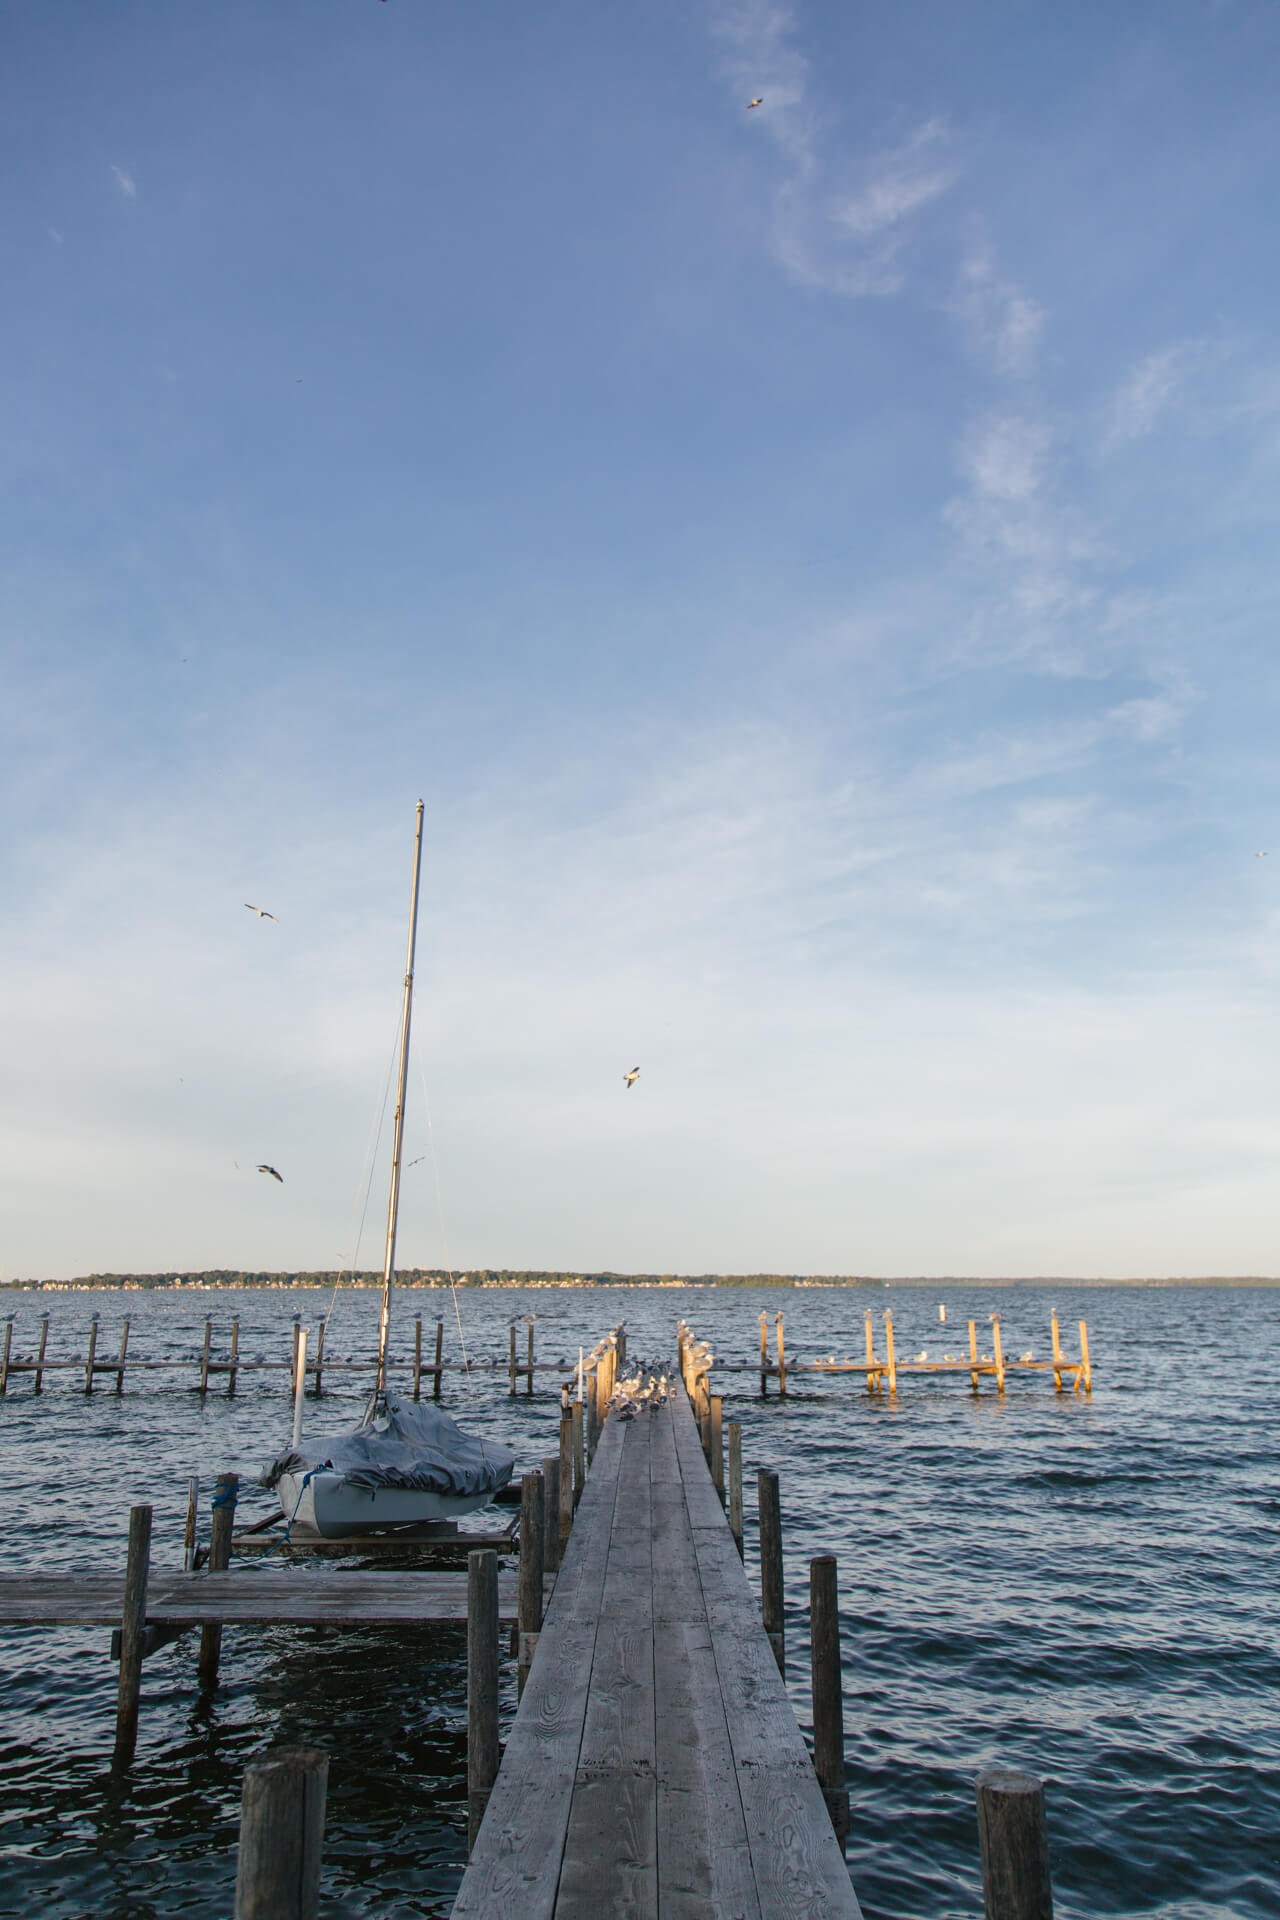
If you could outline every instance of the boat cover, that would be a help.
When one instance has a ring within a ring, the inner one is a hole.
[[[395,1488],[481,1496],[494,1493],[511,1479],[515,1463],[515,1453],[501,1444],[467,1432],[438,1407],[405,1402],[397,1393],[387,1392],[373,1420],[343,1435],[317,1436],[304,1451],[290,1450],[273,1462],[261,1484],[273,1489],[282,1474],[333,1468],[350,1486],[368,1489]]]

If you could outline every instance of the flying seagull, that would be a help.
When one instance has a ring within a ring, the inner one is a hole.
[[[640,1070],[638,1066],[623,1076],[628,1089],[633,1085],[639,1074]]]
[[[274,1167],[264,1163],[258,1165],[257,1170],[274,1178],[283,1185],[283,1177]]]
[[[267,910],[255,906],[250,903],[244,903],[247,909],[254,912],[260,917],[270,918],[278,923],[278,917]]]
[[[756,108],[763,103],[763,97],[761,96],[752,99],[747,105],[747,111]]]

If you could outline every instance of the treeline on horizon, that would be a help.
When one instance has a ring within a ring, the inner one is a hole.
[[[723,1275],[628,1274],[609,1272],[557,1272],[542,1270],[474,1269],[454,1277],[454,1285],[469,1287],[559,1287],[720,1285],[781,1287],[801,1283],[831,1285],[872,1285],[884,1283],[862,1277],[783,1274]],[[128,1287],[142,1289],[189,1286],[224,1289],[274,1287],[380,1287],[383,1275],[375,1271],[346,1271],[254,1272],[239,1270],[209,1270],[200,1272],[100,1273],[57,1282],[13,1281],[15,1287],[67,1286],[97,1289]],[[440,1270],[407,1268],[396,1272],[396,1288],[448,1287],[451,1276]]]
[[[493,1269],[474,1269],[454,1277],[453,1284],[460,1287],[577,1288],[637,1286],[660,1287],[835,1287],[974,1286],[991,1287],[1048,1286],[1151,1286],[1280,1287],[1280,1277],[1251,1275],[1126,1277],[1041,1275],[1017,1278],[955,1275],[901,1276],[887,1280],[882,1276],[763,1273],[747,1274],[661,1274]],[[0,1284],[14,1290],[135,1288],[154,1289],[185,1287],[212,1289],[378,1287],[382,1277],[378,1271],[327,1271],[269,1272],[219,1269],[195,1272],[99,1273],[62,1280],[14,1279]],[[450,1286],[450,1275],[440,1270],[408,1268],[395,1274],[396,1288],[438,1288]]]

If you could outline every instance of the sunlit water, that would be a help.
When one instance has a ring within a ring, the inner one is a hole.
[[[1014,1378],[1003,1401],[958,1379],[904,1379],[895,1405],[856,1383],[792,1375],[788,1400],[762,1403],[752,1374],[722,1376],[727,1416],[743,1421],[749,1569],[755,1582],[753,1467],[780,1470],[787,1562],[789,1684],[798,1716],[808,1726],[807,1558],[827,1550],[839,1556],[852,1875],[868,1920],[981,1913],[972,1776],[992,1761],[1021,1762],[1046,1778],[1057,1913],[1065,1920],[1104,1915],[1273,1920],[1280,1911],[1280,1779],[1277,1494],[1271,1436],[1280,1364],[1280,1294],[1262,1289],[920,1289],[469,1291],[460,1296],[465,1336],[475,1354],[504,1357],[511,1314],[536,1312],[539,1357],[567,1358],[625,1317],[632,1356],[666,1362],[681,1314],[726,1362],[758,1355],[758,1313],[785,1310],[788,1359],[862,1353],[864,1311],[893,1306],[899,1357],[967,1351],[966,1319],[1001,1312],[1007,1354],[1047,1352],[1049,1308],[1058,1306],[1070,1346],[1085,1314],[1096,1368],[1093,1398],[1055,1394],[1045,1375]],[[447,1915],[465,1858],[465,1654],[463,1629],[242,1629],[227,1629],[218,1690],[198,1691],[193,1635],[146,1661],[138,1755],[128,1771],[112,1770],[115,1685],[106,1629],[0,1631],[0,1912],[72,1916],[227,1915],[231,1909],[240,1782],[246,1763],[279,1740],[314,1742],[331,1755],[322,1912],[327,1916]],[[251,1477],[289,1432],[287,1375],[242,1373],[234,1400],[219,1380],[203,1401],[193,1388],[205,1314],[212,1310],[223,1352],[232,1311],[240,1312],[242,1356],[285,1360],[293,1312],[315,1322],[328,1295],[269,1292],[10,1296],[17,1351],[31,1352],[40,1307],[51,1309],[50,1355],[83,1354],[90,1310],[102,1312],[101,1353],[114,1352],[126,1309],[136,1357],[184,1356],[182,1373],[127,1375],[123,1398],[63,1370],[38,1400],[20,1375],[0,1406],[6,1500],[0,1571],[121,1565],[130,1503],[155,1504],[154,1566],[180,1566],[187,1476],[201,1475],[206,1533],[211,1476],[226,1466]],[[459,1374],[446,1374],[445,1405],[517,1447],[523,1468],[556,1448],[556,1403],[548,1375],[533,1400],[507,1398],[505,1373],[484,1375],[470,1398]],[[344,1292],[331,1325],[329,1354],[372,1352],[377,1297]],[[398,1378],[406,1380],[414,1314],[447,1311],[446,1359],[459,1355],[449,1296],[414,1291],[397,1303]],[[356,1376],[335,1375],[307,1425],[340,1427],[358,1407]],[[324,1578],[331,1562],[295,1568],[298,1579]],[[507,1668],[502,1708],[514,1712],[514,1668]]]

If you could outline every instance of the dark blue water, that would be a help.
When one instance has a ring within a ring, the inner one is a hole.
[[[807,1556],[828,1550],[839,1556],[853,1880],[869,1920],[981,1913],[972,1776],[992,1761],[1019,1762],[1046,1777],[1057,1914],[1272,1920],[1280,1913],[1280,1638],[1276,1609],[1280,1507],[1271,1437],[1280,1364],[1280,1293],[1265,1290],[965,1288],[934,1284],[924,1289],[465,1292],[460,1298],[469,1346],[505,1357],[509,1316],[536,1311],[540,1354],[567,1358],[625,1316],[632,1356],[668,1357],[681,1314],[724,1360],[754,1358],[760,1308],[785,1310],[789,1359],[862,1352],[864,1310],[892,1304],[900,1356],[965,1351],[965,1319],[1001,1312],[1007,1354],[1047,1352],[1049,1308],[1058,1306],[1069,1346],[1084,1314],[1096,1368],[1093,1397],[1055,1396],[1045,1375],[1015,1378],[1002,1402],[955,1379],[904,1379],[895,1405],[854,1384],[793,1376],[788,1400],[760,1403],[752,1375],[723,1376],[727,1415],[744,1424],[750,1576],[755,1581],[753,1467],[780,1470],[786,1547],[791,1698],[807,1726]],[[227,1630],[218,1691],[199,1694],[193,1636],[147,1661],[138,1756],[127,1772],[112,1771],[115,1685],[106,1629],[0,1631],[0,1912],[74,1916],[226,1915],[231,1907],[240,1784],[245,1763],[279,1740],[312,1741],[331,1753],[323,1912],[328,1916],[447,1914],[465,1856],[465,1674],[462,1630]],[[242,1374],[235,1399],[191,1391],[205,1313],[241,1315],[241,1354],[286,1359],[293,1311],[315,1321],[329,1296],[269,1293],[10,1296],[21,1350],[33,1346],[38,1306],[52,1309],[51,1354],[82,1353],[89,1310],[103,1314],[102,1348],[114,1352],[123,1311],[133,1314],[131,1352],[190,1356],[183,1375],[129,1375],[123,1399],[54,1373],[39,1400],[23,1375],[0,1404],[5,1489],[3,1571],[121,1564],[130,1503],[155,1503],[154,1564],[179,1566],[188,1475],[208,1486],[224,1466],[252,1475],[290,1428],[286,1374]],[[470,1403],[457,1374],[446,1376],[446,1404],[515,1445],[525,1466],[555,1448],[556,1410],[549,1380],[532,1401],[507,1399],[505,1376],[484,1375]],[[330,1353],[372,1352],[377,1299],[343,1293],[331,1327]],[[340,1426],[358,1408],[357,1384],[337,1379],[307,1424]],[[417,1292],[398,1302],[402,1378],[416,1311],[435,1317],[443,1296]],[[446,1357],[459,1351],[447,1295]],[[507,1670],[503,1710],[514,1711],[514,1670]]]

